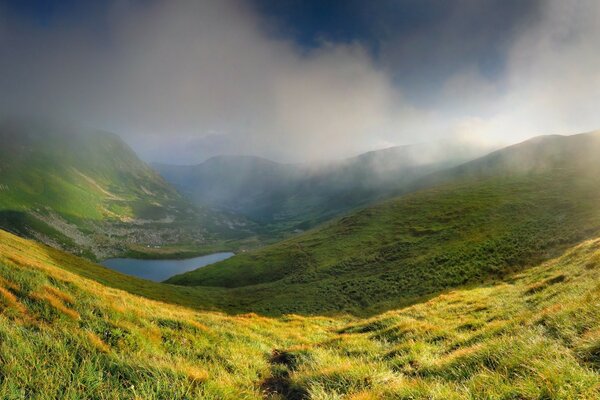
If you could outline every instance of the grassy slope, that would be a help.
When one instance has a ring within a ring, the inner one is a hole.
[[[471,281],[484,280],[491,274],[501,274],[552,255],[557,249],[593,234],[600,229],[600,213],[596,207],[600,198],[600,181],[592,176],[581,182],[557,180],[543,175],[517,179],[500,179],[469,185],[424,191],[365,210],[308,234],[258,251],[240,255],[221,263],[171,278],[170,283],[238,287],[230,291],[242,297],[253,298],[252,308],[262,312],[334,312],[342,310],[369,312],[368,308],[381,309],[409,302],[418,297]]]
[[[258,399],[262,397],[296,399],[461,399],[465,398],[592,399],[600,397],[600,312],[597,305],[600,300],[600,239],[587,241],[550,261],[487,285],[458,288],[419,304],[366,319],[287,316],[272,319],[252,314],[230,316],[216,312],[198,311],[149,300],[98,284],[73,272],[95,275],[104,271],[99,280],[120,280],[120,275],[101,269],[89,269],[86,261],[0,231],[0,397],[7,399],[33,398],[172,399]],[[164,285],[166,291],[177,289]]]
[[[223,262],[171,278],[168,282],[183,285],[197,285],[232,288],[238,298],[247,299],[252,309],[262,312],[301,312],[310,313],[346,311],[367,312],[409,303],[417,298],[468,282],[485,280],[492,274],[500,275],[546,258],[568,245],[595,234],[600,230],[600,212],[597,207],[600,196],[600,161],[596,156],[600,141],[597,135],[583,135],[579,137],[557,139],[577,142],[565,157],[565,145],[549,137],[549,147],[562,156],[557,159],[549,159],[546,147],[533,167],[493,169],[499,154],[493,154],[465,168],[454,171],[453,183],[407,195],[374,207],[368,208],[303,235],[260,250],[239,255]],[[514,165],[516,160],[532,160],[540,148],[537,140],[508,150],[500,155],[510,155],[508,166]]]
[[[328,336],[327,327],[337,323],[325,318],[311,318],[309,323],[304,318],[291,316],[280,321],[251,315],[230,317],[214,312],[194,312],[189,309],[149,300],[107,287],[70,272],[74,271],[103,280],[125,281],[124,286],[143,282],[132,278],[130,283],[121,275],[99,267],[94,268],[86,261],[33,242],[2,232],[0,238],[0,374],[0,399],[36,398],[169,399],[198,398],[227,399],[260,398],[260,388],[256,383],[269,371],[266,356],[273,348],[319,340]],[[147,295],[161,297],[153,291],[161,285],[151,283]],[[185,298],[184,291],[172,300]],[[166,286],[166,295],[170,298],[172,294]]]
[[[117,135],[87,129],[70,124],[44,120],[8,120],[0,123],[0,226],[25,236],[31,236],[73,251],[84,251],[93,259],[94,246],[104,242],[107,247],[123,247],[115,252],[125,254],[129,251],[125,243],[139,253],[158,240],[155,236],[161,235],[171,238],[182,237],[173,251],[189,253],[191,248],[198,249],[199,243],[192,242],[193,238],[200,238],[212,245],[216,237],[231,239],[233,230],[225,221],[237,221],[227,215],[193,208],[166,182],[136,155]],[[237,226],[238,232],[245,229],[241,226]]]
[[[0,129],[2,182],[5,187],[0,205],[3,209],[18,210],[27,210],[38,207],[49,207],[61,214],[74,218],[101,219],[112,213],[115,218],[140,217],[154,217],[153,211],[163,215],[155,215],[161,218],[167,213],[158,206],[152,207],[153,203],[166,205],[177,201],[178,196],[172,188],[134,154],[116,135],[104,132],[88,132],[77,127],[49,122],[20,122],[4,122]]]

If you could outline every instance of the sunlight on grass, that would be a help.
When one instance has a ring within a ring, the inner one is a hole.
[[[271,318],[252,313],[233,315],[212,311],[198,311],[145,298],[103,285],[76,274],[72,263],[83,261],[2,232],[0,239],[0,366],[0,397],[8,399],[28,398],[185,399],[462,399],[466,398],[573,399],[592,399],[600,397],[600,293],[599,277],[600,239],[586,241],[554,259],[489,285],[455,289],[418,304],[365,319],[353,317],[312,317],[293,315]]]

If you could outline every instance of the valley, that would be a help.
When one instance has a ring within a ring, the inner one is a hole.
[[[600,76],[600,1],[404,0],[363,1],[283,0],[0,0],[0,400],[600,400]]]
[[[566,247],[600,232],[600,215],[597,206],[600,196],[600,162],[596,155],[600,149],[600,137],[597,133],[559,138],[541,137],[497,152],[450,170],[431,175],[423,185],[437,182],[432,188],[420,190],[364,209],[282,242],[236,256],[223,262],[170,278],[168,282],[181,285],[225,288],[239,298],[247,298],[252,311],[264,313],[294,313],[351,312],[366,314],[404,305],[448,288],[501,276],[553,256]]]
[[[216,156],[198,165],[182,166],[153,164],[159,173],[191,202],[201,207],[211,207],[245,216],[259,224],[259,230],[269,239],[287,237],[294,233],[302,232],[335,217],[411,190],[414,184],[434,171],[443,170],[481,156],[491,151],[490,146],[479,145],[458,141],[438,142],[394,147],[365,153],[357,156],[341,160],[312,164],[284,164],[257,157],[243,156]]]
[[[195,203],[186,190],[180,194],[138,159],[139,172],[117,176],[140,180],[120,187],[111,180],[77,172],[64,182],[66,190],[85,192],[84,202],[72,195],[50,202],[48,168],[39,171],[41,192],[22,188],[1,199],[7,209],[0,237],[0,349],[0,398],[72,398],[335,399],[594,398],[600,395],[597,353],[600,320],[595,305],[598,301],[600,213],[596,207],[600,198],[600,135],[592,134],[538,137],[456,165],[425,170],[375,200],[367,194],[364,207],[343,212],[334,207],[327,221],[300,232],[287,222],[275,229],[271,223]],[[108,255],[128,256],[112,266],[117,271],[92,262]],[[4,182],[19,182],[10,172],[3,176]]]
[[[2,398],[155,398],[252,399],[270,398],[437,399],[492,398],[577,398],[592,399],[599,396],[598,356],[600,321],[598,314],[600,241],[593,237],[561,252],[556,257],[500,279],[458,287],[401,308],[364,319],[342,314],[327,316],[303,316],[291,314],[274,318],[251,313],[231,314],[213,310],[209,299],[214,294],[181,287],[159,284],[124,276],[63,252],[0,231],[0,334],[3,338],[0,369],[4,377],[0,389]]]

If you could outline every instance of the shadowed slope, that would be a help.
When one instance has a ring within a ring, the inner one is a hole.
[[[367,205],[379,199],[389,197],[391,193],[405,188],[427,174],[469,160],[486,153],[485,149],[462,143],[450,142],[402,146],[369,152],[347,159],[320,164],[282,164],[256,157],[244,156],[216,156],[196,166],[181,166],[155,165],[158,171],[182,193],[197,204],[210,206],[243,214],[263,224],[265,232],[273,234],[306,229],[353,209]]]

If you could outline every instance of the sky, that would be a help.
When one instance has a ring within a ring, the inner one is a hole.
[[[542,134],[569,134],[600,129],[600,67],[600,2],[593,0],[447,0],[306,1],[294,0],[0,0],[0,116],[47,116],[67,119],[120,134],[145,160],[181,164],[194,164],[218,154],[250,154],[285,162],[307,162],[337,159],[388,146],[446,140],[484,145],[509,144]]]

